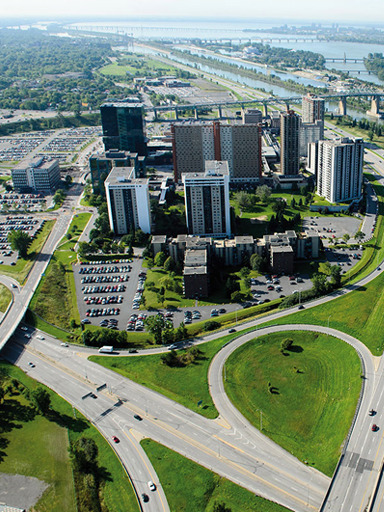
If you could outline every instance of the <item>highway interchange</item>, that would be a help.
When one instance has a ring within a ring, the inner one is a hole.
[[[37,339],[36,334],[28,341],[18,327],[55,248],[68,229],[82,189],[77,183],[72,187],[73,195],[68,198],[44,247],[22,287],[10,278],[2,276],[0,281],[11,289],[13,296],[12,304],[0,324],[0,341],[3,356],[58,393],[89,419],[113,446],[132,482],[141,508],[150,511],[168,511],[169,507],[163,490],[154,469],[139,442],[142,437],[149,437],[248,489],[298,512],[318,510],[337,512],[371,510],[377,512],[384,510],[384,482],[380,479],[384,450],[384,359],[374,357],[362,343],[344,333],[325,327],[302,325],[282,325],[257,330],[259,324],[289,315],[293,310],[286,310],[242,324],[244,328],[254,327],[256,332],[238,336],[216,355],[209,370],[209,384],[212,397],[220,416],[215,420],[209,420],[155,392],[87,360],[90,349],[62,346],[56,339],[44,334],[45,340]],[[223,392],[223,364],[232,351],[258,334],[295,329],[293,330],[316,330],[338,337],[355,348],[361,358],[364,377],[364,385],[354,422],[334,477],[330,479],[313,468],[303,464],[270,440],[248,422],[236,409]],[[356,284],[305,305],[309,308],[332,300],[357,288]],[[379,154],[369,152],[372,164],[380,173],[384,172],[384,166]],[[371,432],[372,419],[367,413],[372,407],[376,410],[375,422],[383,427],[377,432]],[[357,284],[361,286],[376,278],[380,271],[376,270]],[[199,344],[222,336],[222,332],[198,339]],[[150,493],[147,483],[150,479],[156,483],[157,490]],[[144,492],[150,496],[150,502],[143,504],[140,496]],[[120,437],[120,443],[112,444],[112,435]],[[149,354],[165,350],[161,348],[144,351]],[[135,419],[134,414],[141,415],[142,421]],[[105,389],[95,391],[98,387],[105,384]],[[88,393],[98,394],[94,400]],[[29,364],[30,360],[35,363],[34,369]]]

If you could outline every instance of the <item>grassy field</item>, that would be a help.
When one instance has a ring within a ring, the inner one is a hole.
[[[26,259],[18,259],[15,266],[7,265],[1,265],[1,273],[4,275],[10,276],[16,279],[22,284],[26,278],[33,264],[36,257],[40,252],[54,225],[55,221],[46,221],[41,231],[32,242],[28,250],[28,254]]]
[[[70,320],[73,319],[79,323],[80,319],[77,306],[75,284],[73,274],[72,262],[76,259],[76,254],[71,251],[55,251],[43,277],[31,301],[30,306],[31,310],[49,323],[66,330],[70,330]]]
[[[145,439],[140,443],[149,457],[159,477],[162,486],[165,492],[171,512],[212,512],[215,502],[224,503],[233,512],[288,512],[286,508],[259,497],[252,493],[175,452],[149,439]]]
[[[138,511],[135,495],[120,463],[112,449],[94,427],[77,412],[75,420],[72,408],[67,402],[49,390],[51,396],[52,412],[46,417],[35,415],[23,395],[6,396],[5,403],[2,407],[1,421],[6,431],[2,436],[2,456],[0,464],[0,472],[33,476],[47,482],[50,486],[45,492],[34,509],[37,512],[59,512],[76,510],[72,471],[68,451],[68,441],[73,441],[82,436],[94,439],[98,447],[99,455],[99,465],[104,468],[107,476],[103,490],[103,498],[107,507],[115,512]],[[0,361],[0,369],[8,372],[10,378],[17,380],[30,390],[34,389],[38,384],[16,367]]]
[[[359,358],[353,348],[338,339],[315,333],[305,332],[283,332],[256,339],[242,346],[229,357],[226,364],[226,378],[225,387],[229,397],[239,410],[251,423],[260,428],[260,411],[262,411],[262,432],[301,460],[307,462],[331,477],[340,454],[340,448],[347,433],[353,417],[361,386],[361,367]],[[293,339],[293,348],[284,355],[280,352],[281,342],[287,338]]]
[[[132,76],[150,76],[155,75],[159,71],[163,72],[164,75],[176,75],[176,69],[172,66],[145,55],[136,54],[134,55],[124,55],[124,58],[121,64],[115,62],[107,65],[100,69],[101,74],[108,76],[115,76],[119,77]]]
[[[74,247],[77,241],[87,224],[91,216],[91,213],[82,213],[74,216],[67,232],[72,235],[71,241],[65,236],[60,242],[34,295],[30,304],[30,310],[38,315],[31,317],[35,326],[42,328],[47,332],[56,336],[62,339],[68,337],[60,329],[70,330],[70,320],[73,319],[79,324],[80,320],[76,297],[76,291],[72,264],[77,260],[77,256],[74,251]],[[48,325],[52,323],[54,327]]]
[[[112,359],[104,356],[90,356],[91,360],[162,394],[204,416],[210,418],[217,418],[217,411],[209,394],[207,374],[210,363],[213,357],[217,352],[232,336],[227,336],[198,346],[202,353],[196,362],[185,367],[170,367],[162,363],[160,354],[146,356],[128,357],[116,357]],[[202,399],[202,407],[196,404]]]
[[[4,285],[0,284],[0,312],[4,313],[10,303],[12,298],[12,294],[8,288]]]
[[[148,283],[153,282],[155,287],[157,290],[161,288],[161,278],[169,277],[169,273],[162,269],[157,268],[147,270],[147,276],[146,285],[144,293],[145,303],[145,309],[149,307],[155,308],[170,307],[168,306],[181,307],[185,306],[188,307],[195,305],[195,301],[191,299],[184,299],[181,294],[170,290],[165,290],[164,300],[163,304],[158,301],[157,296],[157,291],[150,291],[148,288]],[[177,276],[173,279],[176,280],[182,290],[182,277]]]
[[[328,320],[330,327],[347,333],[357,338],[368,347],[372,354],[377,356],[382,354],[384,349],[384,339],[381,335],[381,329],[384,328],[384,318],[382,313],[384,306],[384,296],[383,292],[384,280],[384,274],[382,274],[365,286],[337,299],[333,300],[331,304],[323,304],[310,309],[301,311],[290,315],[283,318],[274,320],[264,325],[271,323],[276,324],[301,323],[320,325],[328,325]]]

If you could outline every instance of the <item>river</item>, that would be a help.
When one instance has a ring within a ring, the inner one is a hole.
[[[195,63],[181,57],[164,53],[158,50],[140,46],[134,46],[134,50],[136,53],[156,55],[161,55],[175,61],[191,67],[194,67],[204,72],[242,84],[252,88],[262,89],[269,94],[281,97],[302,97],[301,93],[279,86],[243,76],[234,72],[223,70],[203,64]],[[358,120],[369,117],[364,113],[356,110],[348,106],[348,115]],[[338,104],[335,102],[326,102],[326,110],[329,112],[338,113]],[[384,120],[379,120],[381,124]]]

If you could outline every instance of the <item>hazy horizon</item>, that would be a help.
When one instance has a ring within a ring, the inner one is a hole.
[[[107,3],[103,0],[68,0],[58,3],[48,3],[44,0],[15,0],[2,5],[0,19],[25,19],[59,21],[64,18],[94,21],[104,18],[106,20],[134,21],[155,19],[159,21],[175,21],[179,20],[228,22],[232,21],[270,23],[332,23],[336,22],[344,25],[349,23],[378,25],[384,23],[384,10],[380,8],[381,0],[373,0],[368,4],[363,4],[358,0],[340,0],[336,3],[332,0],[324,0],[320,2],[312,0],[295,0],[294,5],[284,0],[275,0],[270,4],[263,3],[259,0],[234,4],[233,0],[195,0],[189,3],[178,0],[147,0],[141,4],[123,0],[111,0]],[[132,7],[134,7],[134,16],[132,16]]]

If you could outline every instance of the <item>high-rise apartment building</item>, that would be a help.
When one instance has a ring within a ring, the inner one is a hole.
[[[227,161],[231,183],[243,183],[256,182],[261,178],[262,165],[261,126],[257,124],[224,124],[216,122],[182,123],[176,123],[172,125],[173,156],[175,181],[178,182],[184,173],[194,173],[203,171],[205,161],[215,160],[220,161]]]
[[[298,174],[300,161],[299,160],[299,137],[301,122],[300,116],[292,110],[287,110],[289,111],[281,113],[280,117],[281,157],[281,173],[285,176],[293,176]]]
[[[135,167],[135,178],[141,177],[145,175],[145,157],[140,156],[136,153],[132,153],[127,151],[121,151],[115,149],[93,154],[89,157],[89,166],[93,190],[94,193],[98,193],[104,195],[104,182],[113,167]]]
[[[324,122],[324,99],[316,97],[314,94],[309,93],[302,98],[302,117],[304,123],[314,123],[318,120]]]
[[[324,124],[321,120],[317,120],[313,123],[301,123],[300,127],[299,138],[299,148],[300,156],[304,157],[308,157],[308,144],[314,143],[324,139]]]
[[[51,160],[47,160],[43,157],[36,157],[24,161],[16,165],[11,171],[13,184],[15,189],[22,192],[29,191],[33,191],[45,194],[52,194],[60,184],[60,173],[59,162],[57,159]]]
[[[118,235],[122,235],[127,234],[134,230],[140,229],[146,233],[151,233],[151,216],[150,209],[148,179],[134,179],[134,167],[114,167],[105,181],[105,187],[109,218],[111,230]]]
[[[262,123],[262,112],[258,109],[245,109],[247,110],[243,110],[242,115],[243,124],[257,124]]]
[[[144,132],[143,119],[143,104],[139,102],[136,98],[128,98],[123,101],[108,102],[103,104],[100,108],[103,134],[103,141],[106,152],[111,149],[126,151],[135,152],[142,156],[147,156],[146,140]]]
[[[220,237],[230,236],[231,231],[230,222],[229,181],[229,174],[227,162],[219,161],[207,161],[205,164],[205,172],[201,173],[189,173],[183,174],[187,226],[189,234]]]
[[[322,141],[318,142],[317,177],[317,190],[319,195],[325,197],[329,202],[336,203],[356,199],[361,196],[363,173],[363,166],[364,144],[363,139],[359,138],[341,138],[341,139]]]

